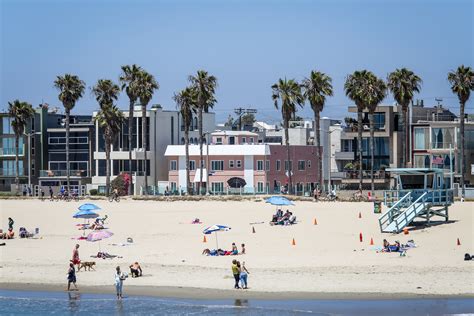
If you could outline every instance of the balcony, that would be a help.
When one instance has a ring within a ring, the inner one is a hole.
[[[383,170],[375,170],[374,173],[374,182],[377,183],[384,183],[389,181],[390,180],[389,173],[388,173]],[[343,184],[344,183],[358,183],[359,181],[359,171],[345,171],[346,177],[342,179]],[[371,171],[369,170],[363,170],[362,173],[362,178],[364,183],[367,183],[371,181]]]
[[[341,180],[346,178],[347,177],[347,173],[343,171],[331,171],[331,179],[334,180]]]
[[[335,152],[335,159],[338,160],[354,160],[354,152]]]
[[[40,177],[67,177],[67,170],[40,170]],[[87,170],[69,170],[69,176],[72,177],[88,177],[89,175]]]
[[[16,177],[16,174],[15,169],[11,168],[7,168],[7,169],[0,168],[0,176],[7,177]],[[23,172],[22,168],[20,168],[20,172],[19,176],[22,177],[24,177],[25,176]]]
[[[455,143],[453,142],[432,142],[431,145],[431,149],[434,150],[449,150],[450,148],[455,149]]]
[[[16,154],[16,148],[0,148],[0,156],[15,156]],[[23,156],[24,154],[24,148],[22,147],[20,147],[18,151],[19,152],[19,156]]]

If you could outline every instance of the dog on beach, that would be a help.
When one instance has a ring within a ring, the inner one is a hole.
[[[95,267],[96,263],[97,262],[81,262],[79,267],[78,272],[83,268],[84,268],[84,271],[91,271],[91,269],[95,271],[94,265]]]

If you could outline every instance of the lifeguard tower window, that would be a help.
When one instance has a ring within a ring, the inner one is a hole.
[[[403,189],[422,189],[425,187],[424,184],[424,175],[400,175],[400,178]],[[433,187],[433,176],[434,175],[431,174],[427,175],[427,183],[426,188],[428,189],[432,189]]]

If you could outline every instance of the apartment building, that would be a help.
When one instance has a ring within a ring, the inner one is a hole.
[[[195,191],[202,172],[203,176],[203,185],[211,194],[234,193],[267,193],[280,192],[283,186],[288,186],[289,172],[291,172],[295,190],[300,194],[311,192],[317,181],[316,147],[303,145],[290,145],[290,159],[288,163],[286,147],[282,145],[266,144],[251,142],[251,138],[257,137],[257,133],[243,132],[233,132],[224,138],[224,133],[219,131],[211,134],[211,143],[204,148],[204,158],[202,162],[202,171],[199,165],[199,145],[189,145],[190,160],[189,164],[190,170],[190,178]],[[185,192],[187,188],[186,177],[186,169],[185,146],[181,145],[169,145],[166,150],[165,155],[168,162],[168,175],[169,189],[173,192]]]
[[[134,194],[141,194],[146,175],[149,187],[157,186],[159,181],[168,181],[168,164],[164,155],[168,145],[175,145],[184,144],[184,130],[183,121],[179,111],[164,110],[161,106],[154,105],[151,109],[146,111],[146,128],[147,146],[146,150],[147,160],[147,175],[144,174],[144,150],[142,142],[142,114],[140,106],[135,106],[133,115],[132,136],[132,142],[129,146],[128,135],[128,123],[129,111],[123,112],[126,119],[121,131],[112,145],[111,154],[111,173],[112,179],[119,174],[130,171],[129,160],[129,147],[132,147],[132,163],[131,168],[134,186],[133,190]],[[92,178],[91,188],[97,188],[101,192],[105,192],[106,167],[105,152],[105,142],[100,128],[96,124],[95,135],[96,143],[93,154],[96,171]],[[215,113],[203,113],[203,132],[215,131]],[[194,144],[199,143],[198,122],[197,117],[193,117],[190,133],[190,141]],[[98,114],[94,111],[93,116]]]

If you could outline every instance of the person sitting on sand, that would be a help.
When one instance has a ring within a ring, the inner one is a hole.
[[[130,268],[131,273],[132,277],[133,278],[137,277],[142,276],[142,269],[138,262],[134,262],[133,264],[129,266]]]
[[[0,239],[13,239],[14,237],[14,232],[12,228],[10,228],[9,227],[8,232],[4,233],[1,235],[0,234]]]
[[[388,251],[390,251],[389,248],[390,244],[385,238],[383,241],[383,250],[390,252]]]
[[[91,224],[90,229],[95,230],[105,229],[104,228],[104,226],[100,223],[100,219],[99,218],[95,218],[97,219]]]
[[[241,252],[242,255],[246,253],[245,244],[241,244],[241,249],[242,247]]]
[[[232,255],[238,255],[238,251],[237,247],[235,243],[232,243]]]

